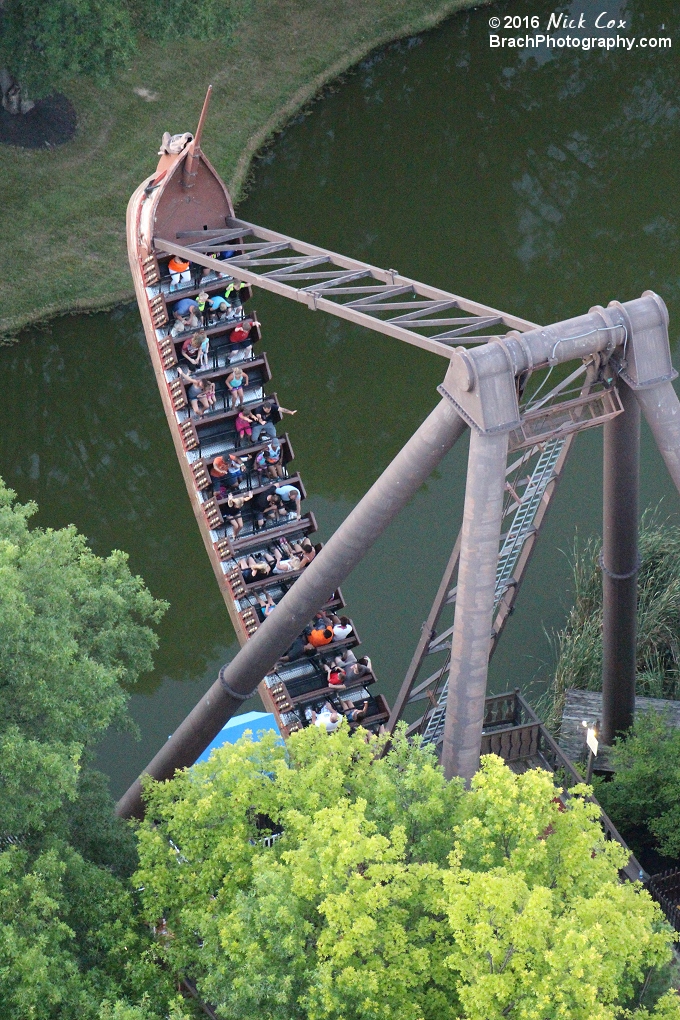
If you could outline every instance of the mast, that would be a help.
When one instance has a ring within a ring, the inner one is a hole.
[[[200,143],[204,125],[206,118],[212,92],[212,85],[209,84],[200,116],[195,136],[188,148],[188,153],[184,163],[182,174],[182,184],[183,188],[188,189],[194,186],[196,174],[196,169],[201,152]]]

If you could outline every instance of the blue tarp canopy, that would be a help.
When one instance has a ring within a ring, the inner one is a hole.
[[[198,758],[196,763],[207,761],[214,749],[222,747],[225,743],[235,743],[243,734],[247,730],[251,730],[254,740],[258,740],[258,732],[264,730],[271,730],[278,734],[280,734],[273,713],[249,712],[230,719],[210,744]]]

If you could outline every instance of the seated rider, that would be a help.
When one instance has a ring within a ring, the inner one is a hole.
[[[168,266],[171,278],[170,291],[174,290],[191,282],[191,278],[190,263],[179,256],[173,255],[169,261]]]
[[[181,357],[192,365],[196,367],[200,366],[201,356],[201,347],[203,338],[205,334],[201,332],[197,332],[185,339],[182,345],[181,352]]]
[[[210,318],[211,308],[209,294],[205,291],[200,291],[196,299],[197,306],[202,318],[203,329],[207,329],[210,325]]]
[[[352,649],[348,648],[343,650],[342,654],[335,657],[334,663],[342,668],[346,671],[349,666],[356,663],[357,659]]]
[[[279,440],[275,438],[270,443],[264,451],[264,457],[268,476],[273,479],[284,477],[283,468],[283,449]]]
[[[256,560],[252,554],[240,560],[238,564],[245,582],[251,583],[261,578],[260,576],[267,577],[271,572],[271,567],[266,559]]]
[[[369,701],[365,700],[361,708],[356,708],[353,702],[341,700],[341,704],[344,711],[344,715],[348,722],[352,724],[357,724],[365,718],[368,712]]]
[[[320,648],[332,642],[333,638],[333,631],[328,627],[321,629],[310,629],[306,635],[308,643],[315,648]]]
[[[230,350],[231,348],[230,360],[250,359],[252,355],[252,347],[253,339],[250,334],[253,327],[259,327],[260,323],[255,320],[250,321],[245,321],[234,327],[229,334]]]
[[[280,549],[275,546],[273,550],[276,561],[276,563],[273,569],[273,573],[278,574],[291,572],[300,570],[306,565],[304,559],[293,554],[289,546],[286,550],[289,554],[287,558],[284,558]]]
[[[275,490],[276,494],[283,502],[286,512],[291,512],[293,508],[299,520],[301,514],[300,506],[301,496],[301,492],[297,487],[291,484],[279,485]]]
[[[215,495],[220,495],[226,493],[226,483],[229,472],[229,464],[221,454],[214,459],[210,469],[210,474],[213,481],[213,490]]]
[[[272,521],[278,519],[280,512],[278,503],[278,499],[275,495],[275,486],[269,486],[260,492],[256,493],[253,498],[252,505],[254,511],[256,515],[256,526],[260,528],[264,527],[265,521]]]
[[[229,318],[242,314],[242,301],[240,295],[240,290],[244,284],[238,280],[232,279],[225,289],[225,300],[229,305]]]
[[[220,321],[224,321],[228,318],[229,305],[223,296],[215,295],[209,299],[210,308],[213,319]]]
[[[227,484],[232,490],[237,489],[242,479],[245,477],[246,469],[244,461],[233,453],[228,453],[228,461]]]
[[[338,689],[345,689],[344,678],[344,671],[335,665],[331,666],[322,662],[322,666],[327,675],[327,684]]]
[[[325,728],[326,732],[330,734],[336,730],[340,724],[342,717],[335,709],[331,703],[327,701],[319,713],[311,711],[311,722],[315,725],[321,728]]]
[[[345,669],[346,682],[355,682],[362,679],[367,676],[372,674],[371,660],[368,656],[364,656],[354,664],[348,665]]]
[[[197,417],[203,417],[206,411],[210,409],[211,404],[207,381],[198,378],[186,372],[178,365],[178,374],[181,380],[188,385],[187,394],[193,413]]]
[[[210,473],[213,480],[213,488],[216,494],[220,495],[224,489],[236,490],[245,474],[245,466],[242,460],[233,453],[229,453],[225,456],[221,454],[215,458],[210,469]]]
[[[171,332],[173,336],[177,335],[190,329],[197,329],[201,325],[198,316],[198,306],[194,299],[186,298],[175,303],[172,307],[171,311],[174,318],[174,324]]]
[[[266,593],[259,593],[258,598],[258,603],[264,618],[270,615],[276,607],[276,602],[275,604],[272,598],[271,593],[267,591]]]
[[[290,410],[283,407],[271,398],[267,398],[262,404],[260,408],[255,412],[257,424],[254,425],[253,432],[253,442],[258,442],[261,436],[265,436],[270,439],[275,438],[276,434],[275,422],[278,420],[278,415],[288,414],[293,415],[297,413],[297,410]]]
[[[230,492],[227,497],[227,506],[222,508],[223,516],[226,525],[231,525],[233,529],[232,542],[237,539],[244,526],[242,514],[242,508],[245,503],[253,498],[251,493],[247,493],[237,496]]]
[[[226,390],[233,409],[243,405],[245,401],[244,392],[245,387],[249,385],[249,377],[238,364],[229,374],[226,378],[225,383]]]
[[[252,424],[255,418],[242,406],[235,420],[235,427],[239,443],[243,443],[244,437],[251,439],[252,435]]]
[[[341,641],[346,639],[352,632],[352,626],[348,617],[342,615],[334,624],[333,629],[335,641]]]

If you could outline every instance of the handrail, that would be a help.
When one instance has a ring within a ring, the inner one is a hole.
[[[663,872],[651,876],[648,887],[651,894],[660,905],[668,921],[680,933],[680,906],[671,897],[671,893],[676,899],[680,890],[680,869],[675,869],[668,869]],[[671,888],[667,889],[670,880]]]

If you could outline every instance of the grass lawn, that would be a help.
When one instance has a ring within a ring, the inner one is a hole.
[[[75,140],[51,151],[25,150],[0,144],[0,176],[5,238],[0,293],[0,337],[10,338],[23,326],[63,312],[106,308],[133,296],[125,246],[125,211],[128,198],[139,182],[153,170],[162,133],[194,130],[207,85],[213,83],[214,92],[203,142],[204,150],[230,187],[236,201],[243,189],[251,159],[264,142],[328,82],[350,67],[376,46],[432,27],[456,10],[473,5],[474,0],[332,0],[255,0],[252,17],[238,29],[233,46],[188,41],[161,47],[149,42],[138,53],[132,67],[120,73],[105,91],[81,79],[66,90],[79,115]],[[152,102],[137,95],[135,87],[158,95]]]

